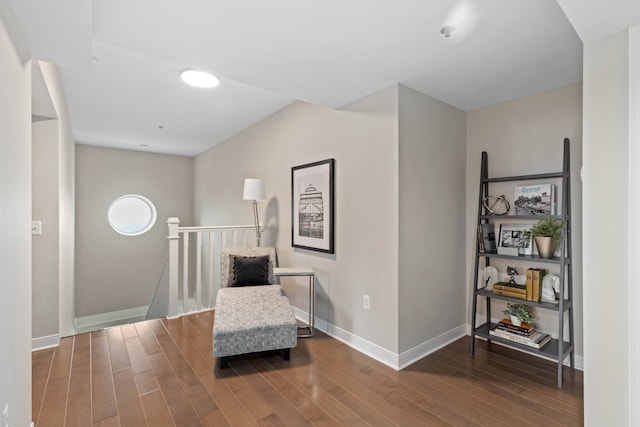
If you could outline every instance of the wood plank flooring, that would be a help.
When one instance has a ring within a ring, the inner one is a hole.
[[[284,362],[276,354],[253,355],[232,360],[229,369],[219,370],[212,355],[211,335],[214,312],[208,312],[172,320],[155,320],[64,338],[59,347],[33,353],[33,417],[36,427],[63,426],[103,427],[156,426],[468,426],[583,426],[583,380],[581,372],[566,369],[563,388],[556,388],[556,364],[478,340],[475,357],[469,357],[469,337],[465,337],[398,372],[319,332],[315,338],[299,340],[289,362]]]

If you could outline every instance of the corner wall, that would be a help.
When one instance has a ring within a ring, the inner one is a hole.
[[[17,26],[7,13],[11,8],[4,3],[0,6],[0,112],[0,220],[4,230],[0,234],[0,334],[2,341],[0,348],[0,412],[8,405],[12,426],[28,426],[31,421],[31,232],[31,75],[29,63],[22,62],[13,40],[7,29]]]
[[[331,110],[300,102],[294,103],[268,118],[197,156],[195,160],[195,223],[200,224],[252,224],[251,203],[242,200],[243,179],[249,177],[264,178],[268,200],[259,204],[260,216],[267,228],[263,238],[264,245],[276,246],[281,266],[313,267],[316,272],[316,315],[319,327],[328,327],[332,334],[390,363],[398,351],[398,138],[398,86],[392,86],[338,110]],[[336,253],[332,255],[291,248],[291,167],[328,158],[336,159],[335,230]],[[283,279],[282,283],[294,306],[306,312],[308,289],[305,280]],[[363,294],[370,295],[371,310],[363,309]]]
[[[405,365],[466,333],[466,314],[463,308],[466,295],[464,263],[465,222],[466,113],[400,84],[399,89],[399,343],[399,352],[403,354],[400,365]]]

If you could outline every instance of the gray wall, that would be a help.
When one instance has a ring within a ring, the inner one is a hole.
[[[399,255],[399,348],[401,353],[444,333],[466,324],[465,303],[467,294],[465,285],[464,254],[461,250],[465,245],[465,187],[466,113],[401,85],[399,95]]]
[[[393,86],[338,110],[332,110],[297,102],[224,142],[197,156],[195,160],[195,218],[197,224],[251,224],[252,219],[250,202],[242,200],[243,179],[249,177],[264,178],[268,200],[259,204],[261,219],[268,227],[263,244],[275,246],[282,266],[313,267],[317,274],[317,317],[335,327],[332,332],[348,339],[354,335],[395,354],[398,344],[398,157],[397,86]],[[294,250],[291,245],[291,167],[334,157],[336,161],[336,192],[335,197],[336,219],[336,254],[330,255],[303,250]],[[283,283],[295,306],[306,311],[307,302],[306,284],[288,280]],[[371,297],[371,310],[363,310],[363,294]]]
[[[573,249],[574,314],[576,343],[576,352],[580,360],[583,353],[582,302],[582,184],[580,178],[580,171],[582,156],[582,93],[580,85],[573,85],[525,98],[485,108],[468,113],[467,128],[467,222],[467,264],[468,302],[467,313],[470,313],[473,272],[473,257],[479,184],[481,152],[488,151],[489,176],[507,176],[558,171],[562,170],[562,143],[565,136],[571,140],[572,217]],[[555,331],[557,318],[554,314],[537,309],[537,323],[542,330]],[[509,182],[501,186],[495,185],[491,187],[492,194],[505,194],[512,202],[514,183]],[[491,260],[502,273],[506,270],[506,263],[501,260]],[[497,307],[491,312],[496,316],[500,316],[502,307]],[[520,271],[529,267],[520,263]]]
[[[4,2],[0,4],[0,94],[0,182],[0,222],[3,227],[0,248],[0,334],[2,341],[0,348],[0,412],[8,403],[11,426],[28,426],[31,421],[31,239],[30,231],[31,213],[31,84],[29,64],[22,62],[15,48],[6,26],[15,28],[15,19],[10,18],[10,9]]]
[[[191,225],[193,208],[193,159],[186,157],[76,145],[76,317],[105,313],[149,305],[161,275],[168,247],[166,239],[167,231],[166,218],[171,217],[180,217],[183,225]],[[120,196],[131,193],[143,195],[155,204],[158,216],[157,222],[149,232],[139,236],[124,236],[112,230],[107,220],[107,211],[111,203]]]
[[[627,253],[629,246],[628,186],[629,182],[629,37],[626,31],[602,40],[586,44],[584,48],[584,201],[582,209],[584,218],[584,326],[585,334],[584,349],[585,359],[584,392],[585,425],[629,425],[629,405],[639,404],[628,400],[630,365],[637,366],[639,360],[629,360],[630,328],[637,331],[637,325],[630,325],[627,297],[633,279],[628,273],[637,274],[637,265],[630,265]],[[613,329],[607,319],[615,319]]]
[[[32,202],[33,219],[41,221],[43,233],[32,237],[33,251],[32,255],[33,293],[32,305],[33,313],[32,337],[36,338],[59,334],[59,291],[60,281],[59,250],[60,234],[59,230],[58,169],[58,119],[32,123],[32,157],[33,161]]]

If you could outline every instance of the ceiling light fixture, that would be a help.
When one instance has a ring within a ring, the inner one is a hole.
[[[453,32],[455,31],[455,27],[451,26],[445,26],[441,28],[440,33],[446,38],[450,37]]]
[[[181,72],[181,79],[186,83],[192,86],[200,88],[211,88],[216,87],[219,83],[219,79],[215,76],[209,73],[202,71],[190,69],[186,69]]]
[[[482,9],[475,3],[469,0],[458,0],[448,12],[443,21],[441,26],[440,33],[446,38],[460,42],[467,38],[472,31],[476,28],[482,16]]]

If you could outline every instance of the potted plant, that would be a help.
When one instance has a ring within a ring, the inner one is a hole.
[[[563,220],[552,216],[550,216],[534,225],[529,232],[530,236],[534,237],[540,258],[552,258],[557,248],[559,247],[563,237],[564,225]]]
[[[503,314],[510,316],[511,323],[516,326],[519,326],[523,323],[532,323],[533,317],[529,310],[529,306],[525,304],[515,304],[507,303],[507,307],[503,310]]]

